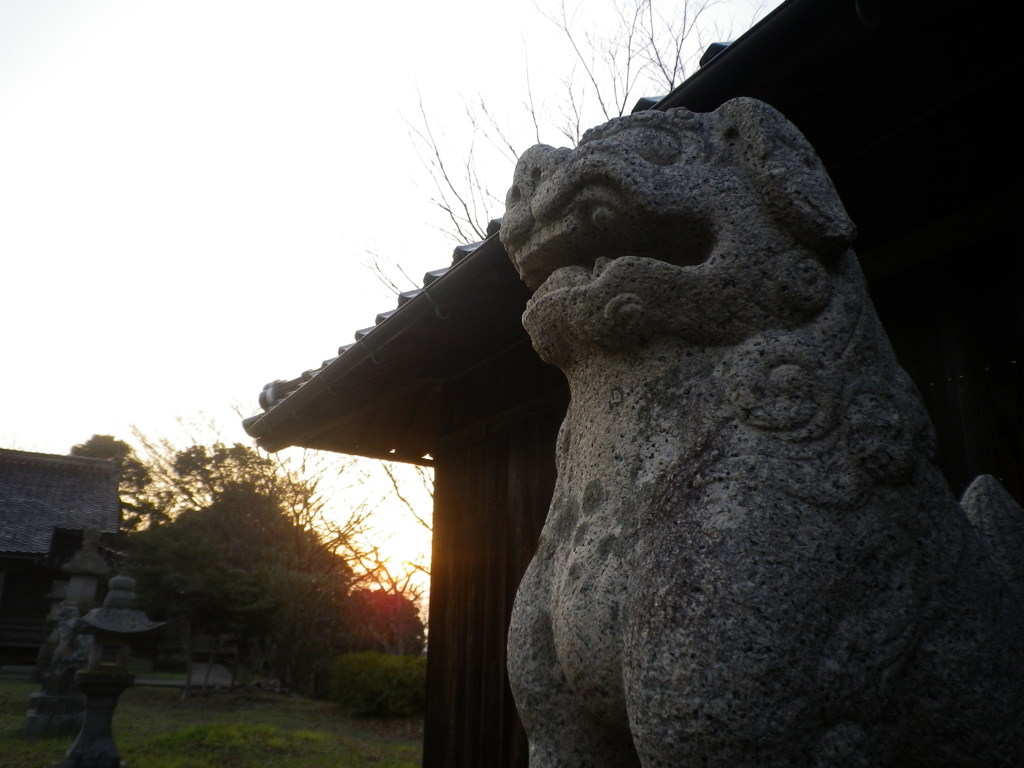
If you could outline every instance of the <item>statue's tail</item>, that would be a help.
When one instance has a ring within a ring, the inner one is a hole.
[[[1024,510],[1006,490],[998,480],[990,475],[984,474],[977,477],[964,492],[961,503],[982,544],[1017,597],[1024,603]]]

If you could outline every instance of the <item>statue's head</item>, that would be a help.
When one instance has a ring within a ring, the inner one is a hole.
[[[629,255],[647,257],[687,267],[703,263],[725,242],[755,227],[759,238],[798,243],[825,258],[846,251],[856,232],[816,152],[800,132],[773,107],[751,98],[735,98],[709,113],[697,113],[684,109],[645,111],[613,120],[587,132],[575,150],[536,145],[520,157],[508,196],[499,236],[525,283],[535,290],[557,269],[568,266],[593,266],[598,259]]]

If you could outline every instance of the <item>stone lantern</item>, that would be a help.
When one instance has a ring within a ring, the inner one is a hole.
[[[125,576],[115,576],[109,582],[107,595],[102,607],[92,609],[81,620],[82,632],[92,634],[93,640],[87,666],[76,673],[75,679],[86,698],[84,719],[79,735],[68,751],[64,760],[56,764],[52,768],[120,768],[120,757],[113,740],[112,729],[113,714],[119,695],[135,681],[128,668],[132,640],[159,629],[165,622],[151,622],[144,613],[133,608],[135,580]]]

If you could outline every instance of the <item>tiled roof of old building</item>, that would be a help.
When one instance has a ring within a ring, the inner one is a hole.
[[[374,320],[374,325],[359,329],[354,332],[354,341],[339,347],[337,356],[323,361],[320,367],[305,371],[299,377],[288,380],[276,380],[265,385],[259,397],[259,404],[266,411],[281,402],[306,382],[329,366],[366,338],[373,331],[410,301],[422,295],[429,303],[430,297],[429,289],[432,283],[446,275],[456,265],[482,245],[483,241],[460,245],[454,248],[450,266],[433,269],[424,274],[422,287],[402,292],[398,295],[396,307],[377,314]],[[490,238],[496,233],[500,225],[500,218],[490,221],[486,232]],[[247,421],[253,422],[255,418]]]
[[[459,330],[466,324],[496,348],[515,343],[529,343],[519,320],[528,292],[497,239],[500,219],[489,222],[486,240],[454,247],[450,265],[425,273],[422,287],[399,294],[396,308],[378,314],[373,325],[354,332],[355,341],[340,347],[336,356],[292,379],[274,381],[265,385],[258,399],[264,413],[243,420],[244,429],[267,451],[294,444],[293,428],[310,430],[304,437],[312,447],[371,457],[430,464],[429,453],[437,434],[439,383],[443,371],[450,371],[456,360],[471,359],[479,352],[466,352],[477,341]],[[325,394],[332,403],[367,404],[354,409],[343,430],[325,430],[320,405]],[[397,379],[409,382],[400,392],[382,391]],[[434,342],[440,333],[445,336],[442,350]],[[334,442],[339,433],[345,435],[344,446]],[[413,378],[406,374],[413,369],[418,372]],[[491,327],[497,317],[499,327]]]
[[[118,492],[119,473],[113,460],[66,456],[0,449],[0,553],[44,554],[49,552],[54,529],[81,530],[95,526],[102,533],[114,533],[118,530],[120,511]]]

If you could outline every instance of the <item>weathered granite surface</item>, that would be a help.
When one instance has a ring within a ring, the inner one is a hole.
[[[509,636],[509,675],[530,743],[531,768],[739,766],[1024,766],[1024,613],[1020,541],[1008,544],[998,531],[1021,531],[1022,509],[990,477],[968,495],[973,525],[933,463],[933,428],[912,383],[898,365],[868,297],[852,244],[855,231],[818,157],[797,129],[767,104],[736,98],[712,113],[642,112],[593,129],[576,150],[534,146],[519,161],[499,236],[533,294],[522,319],[540,356],[566,373],[572,398],[557,445],[558,480],[537,553],[520,586]]]

